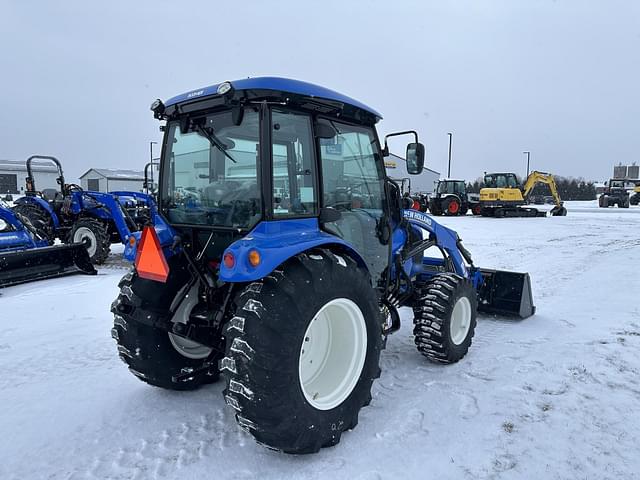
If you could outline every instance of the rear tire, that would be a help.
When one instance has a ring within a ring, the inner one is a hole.
[[[67,238],[67,243],[85,243],[92,264],[96,265],[100,265],[104,263],[108,257],[110,252],[110,239],[107,226],[104,222],[91,218],[79,218],[74,224]]]
[[[460,203],[457,199],[453,198],[445,202],[444,209],[445,214],[449,216],[455,216],[460,214]]]
[[[417,288],[414,301],[414,331],[415,343],[419,351],[432,361],[448,364],[457,362],[465,356],[472,342],[476,324],[477,300],[476,293],[470,281],[451,272],[434,276],[429,282]]]
[[[120,294],[110,307],[114,317],[114,326],[110,332],[117,344],[119,356],[134,375],[144,382],[157,387],[174,390],[192,390],[206,384],[215,382],[218,378],[217,358],[190,358],[178,352],[166,329],[159,327],[170,323],[169,307],[182,282],[184,275],[179,269],[171,269],[170,278],[166,284],[142,279],[133,271],[124,276],[119,284]],[[174,376],[202,368],[206,364],[210,364],[211,368],[198,375],[186,378],[179,382],[172,381]]]
[[[292,258],[270,275],[248,286],[235,297],[235,317],[229,321],[226,331],[226,355],[221,362],[221,370],[228,383],[224,392],[226,403],[236,410],[237,423],[262,444],[274,449],[294,454],[312,453],[339,443],[342,433],[357,426],[359,410],[370,403],[372,381],[380,375],[379,358],[383,339],[381,310],[368,273],[347,256],[324,250],[304,253]]]
[[[13,211],[20,216],[24,217],[29,221],[39,237],[47,241],[51,246],[56,238],[53,232],[53,224],[52,219],[48,212],[38,205],[32,204],[18,204],[13,207]]]
[[[606,196],[602,195],[601,195],[598,200],[600,209],[601,208],[608,208],[608,200]]]

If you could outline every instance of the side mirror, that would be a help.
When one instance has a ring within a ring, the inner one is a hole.
[[[416,175],[422,173],[424,167],[425,153],[425,149],[423,144],[418,142],[414,143],[410,143],[407,147],[406,154],[407,170],[409,174]]]

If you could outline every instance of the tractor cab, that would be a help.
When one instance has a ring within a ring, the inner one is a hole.
[[[436,190],[436,194],[439,195],[453,194],[462,195],[466,194],[466,185],[464,181],[452,180],[442,180],[438,182]]]
[[[390,250],[390,205],[393,195],[399,197],[398,189],[389,186],[385,176],[383,151],[374,126],[382,115],[366,105],[325,88],[303,82],[277,78],[255,78],[224,83],[178,96],[164,103],[158,100],[152,107],[156,117],[166,121],[160,171],[159,208],[165,219],[187,242],[192,251],[221,264],[225,249],[254,230],[256,234],[279,233],[289,235],[303,235],[317,239],[320,232],[335,236],[349,248],[353,248],[374,273],[376,280],[381,280]],[[231,268],[222,263],[221,274],[228,279],[255,272],[260,268],[239,269],[237,265],[247,265],[246,252],[236,250],[238,257]],[[416,169],[422,167],[425,151],[417,141],[409,146],[408,157]],[[263,255],[263,261],[274,267],[283,260],[279,255]]]

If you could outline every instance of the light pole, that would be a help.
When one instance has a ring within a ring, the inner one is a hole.
[[[150,141],[149,143],[150,149],[150,164],[151,162],[150,169],[150,177],[151,183],[153,186],[153,145],[158,143],[154,141]]]
[[[522,153],[527,155],[527,177],[529,176],[530,164],[530,151],[525,151]]]
[[[454,135],[450,132],[446,134],[449,136],[449,141],[448,160],[448,173],[447,178],[450,178],[451,166],[452,146],[452,135]]]

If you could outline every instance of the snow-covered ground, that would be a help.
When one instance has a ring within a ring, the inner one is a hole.
[[[640,478],[640,208],[599,210],[594,202],[568,202],[568,217],[524,219],[442,218],[442,222],[458,230],[479,266],[530,272],[538,314],[523,321],[480,317],[470,355],[454,366],[429,364],[414,348],[410,311],[403,311],[404,327],[391,337],[382,356],[382,376],[375,384],[372,404],[362,410],[358,427],[344,435],[339,445],[312,456],[287,456],[260,447],[238,428],[221,395],[221,383],[193,392],[170,392],[147,386],[130,374],[119,359],[110,332],[112,317],[108,310],[126,265],[114,256],[98,277],[75,276],[3,289],[0,302],[0,479],[90,479],[317,478],[348,479],[411,478],[564,478],[569,479]]]

